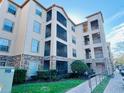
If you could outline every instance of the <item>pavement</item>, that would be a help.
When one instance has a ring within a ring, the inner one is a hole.
[[[99,76],[92,78],[90,81],[88,80],[84,82],[76,87],[71,89],[72,90],[70,90],[65,93],[91,93],[91,88],[93,90],[96,86],[98,84],[102,81],[103,77],[100,77]],[[90,87],[91,86],[93,87]]]
[[[104,92],[105,93],[124,93],[124,81],[122,80],[122,76],[120,75],[118,70],[116,70],[114,74],[115,74],[114,78],[111,79]]]

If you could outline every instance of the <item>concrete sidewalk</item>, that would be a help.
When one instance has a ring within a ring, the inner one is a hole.
[[[115,73],[115,77],[111,79],[104,92],[105,93],[124,93],[124,81],[122,80],[122,76],[120,75],[118,69]]]
[[[74,88],[73,88],[70,90],[65,93],[91,93],[91,88],[89,86],[89,81],[87,79],[87,81]],[[102,78],[98,76],[91,79],[92,91],[96,86],[96,85],[100,83],[102,80]]]

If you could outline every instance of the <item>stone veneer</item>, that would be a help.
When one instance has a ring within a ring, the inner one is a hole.
[[[67,61],[68,63],[68,72],[71,72],[71,65],[70,67],[71,63],[75,60],[74,59],[62,57],[56,56],[48,56],[43,58],[45,59],[43,60],[50,60],[50,69],[56,69],[56,61]]]
[[[27,70],[29,66],[29,64],[30,62],[36,60],[34,61],[39,61],[40,62],[39,69],[43,69],[44,60],[50,60],[50,69],[56,69],[56,62],[57,60],[62,61],[67,61],[68,63],[68,72],[71,72],[71,68],[70,65],[74,60],[74,59],[62,57],[55,56],[43,57],[39,56],[35,56],[24,54],[19,54],[21,55],[12,56],[8,56],[0,55],[0,62],[6,62],[6,66],[14,66],[16,68],[22,68]]]
[[[0,55],[0,62],[5,62],[5,65],[8,66],[14,66],[16,68],[21,68],[28,69],[29,62],[35,60],[39,61],[41,64],[44,62],[43,57],[38,56],[34,56],[25,54],[20,54],[22,55],[10,56]]]

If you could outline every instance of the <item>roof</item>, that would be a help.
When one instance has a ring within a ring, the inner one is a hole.
[[[33,0],[33,1],[45,10],[48,11],[54,7],[57,7],[63,10],[64,13],[71,22],[75,25],[79,25],[84,23],[85,22],[78,23],[80,24],[75,24],[67,14],[63,7],[62,7],[58,5],[54,4],[51,6],[47,8],[46,8],[40,3],[36,0]],[[12,0],[7,0],[9,1],[15,5],[20,8],[22,8],[31,0],[25,0],[25,2],[21,5],[20,5],[16,3]],[[101,12],[100,10],[99,12],[97,12],[86,17],[87,18],[100,14],[101,14],[103,22],[104,22],[102,13]]]
[[[15,5],[20,8],[22,8],[31,0],[25,0],[25,2],[21,5],[20,5],[16,3],[12,0],[7,0],[9,1]],[[47,10],[45,7],[36,0],[32,0],[36,3],[41,7],[46,10]]]
[[[70,18],[67,14],[63,7],[62,7],[58,5],[54,4],[48,8],[47,9],[48,12],[51,8],[56,7],[57,7],[63,10],[64,13],[71,22],[75,25],[76,25]]]
[[[51,8],[56,7],[61,8],[69,20],[75,25],[76,25],[69,17],[65,11],[64,8],[58,5],[54,4],[48,8],[46,8],[36,0],[32,0],[39,5],[41,7],[47,11],[49,11]],[[16,3],[12,0],[7,0],[9,1],[18,7],[22,8],[31,0],[27,0],[21,5],[20,5]]]
[[[102,19],[104,23],[103,15],[101,11],[99,11],[97,12],[92,14],[86,17],[87,18],[89,18],[96,15],[100,14],[102,18]]]

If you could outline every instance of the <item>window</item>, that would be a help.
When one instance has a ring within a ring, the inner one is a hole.
[[[83,32],[88,32],[88,22],[84,22],[83,25]]]
[[[76,44],[76,39],[73,35],[72,37],[72,43],[75,44]]]
[[[63,28],[61,26],[57,25],[57,37],[65,41],[67,41],[67,31]]]
[[[45,36],[46,38],[51,36],[51,24],[48,24],[46,27],[46,35]]]
[[[73,25],[72,27],[72,31],[75,32],[75,29]]]
[[[45,60],[44,63],[44,70],[49,70],[50,68],[50,60]]]
[[[39,22],[35,21],[34,22],[34,32],[40,33],[41,28],[41,24]]]
[[[78,56],[76,54],[76,49],[73,49],[73,57],[74,57]]]
[[[65,17],[59,12],[57,10],[57,20],[66,27],[67,25],[67,21]]]
[[[51,10],[47,12],[47,22],[51,20],[52,18],[52,10]]]
[[[103,58],[103,52],[102,47],[96,47],[94,48],[95,58]]]
[[[85,49],[85,53],[86,59],[91,59],[91,49],[87,48],[89,49]]]
[[[46,42],[45,43],[45,49],[44,56],[50,56],[50,43],[52,42],[48,41]]]
[[[96,34],[92,34],[93,42],[93,44],[100,43],[101,43],[100,33],[94,33]]]
[[[9,4],[8,8],[8,12],[14,15],[16,15],[16,10],[17,12],[16,6],[15,6],[11,4]]]
[[[98,25],[98,20],[94,20],[96,21],[92,21],[91,24],[91,28],[92,30],[96,30],[100,27]]]
[[[11,21],[7,19],[3,21],[5,22],[4,23],[3,30],[8,32],[12,32],[13,31],[14,23]]]
[[[64,44],[57,41],[57,56],[66,57],[67,57],[67,45]]]
[[[62,61],[56,60],[56,66],[57,74],[60,75],[64,75],[68,73],[68,62],[66,61]]]
[[[35,11],[36,15],[41,16],[42,14],[41,10],[37,9]]]
[[[90,40],[89,35],[85,35],[87,36],[84,36],[84,43],[85,45],[89,45],[90,44]]]
[[[5,66],[6,64],[6,62],[0,62],[0,66]]]
[[[39,49],[39,43],[41,43],[37,40],[33,39],[32,42],[32,52],[37,53],[38,53]]]
[[[0,38],[0,51],[4,52],[8,52],[10,47],[10,43],[11,41],[6,39]]]

